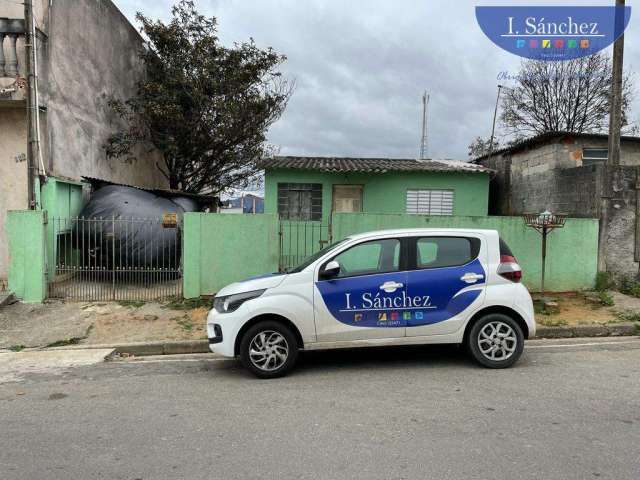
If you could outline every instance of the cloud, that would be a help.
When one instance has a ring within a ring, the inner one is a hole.
[[[490,135],[498,74],[502,71],[517,71],[520,59],[495,47],[476,24],[474,6],[480,2],[440,0],[408,0],[398,1],[362,0],[346,2],[338,0],[202,0],[196,3],[201,13],[218,17],[221,40],[226,44],[244,41],[251,37],[262,47],[271,46],[289,58],[283,68],[286,75],[296,79],[297,88],[283,117],[269,131],[269,141],[280,147],[281,154],[373,156],[413,158],[418,155],[419,148],[422,92],[426,89],[430,92],[429,122],[429,155],[435,158],[466,159],[468,145],[475,136]],[[172,1],[114,0],[132,22],[137,10],[152,17],[169,18]],[[632,19],[627,35],[625,65],[632,69],[639,62],[638,31]]]

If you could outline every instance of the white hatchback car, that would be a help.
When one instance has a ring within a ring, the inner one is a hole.
[[[209,343],[212,351],[228,357],[239,356],[245,367],[262,379],[285,375],[295,364],[300,350],[343,348],[347,347],[443,343],[464,344],[474,359],[485,367],[502,368],[511,366],[522,354],[525,339],[536,335],[532,300],[527,290],[520,282],[522,271],[508,247],[494,230],[446,229],[403,229],[371,232],[351,236],[318,252],[291,271],[256,277],[227,286],[217,294],[207,320]]]

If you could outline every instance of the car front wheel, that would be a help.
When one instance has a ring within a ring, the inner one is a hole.
[[[511,366],[518,360],[522,353],[524,345],[524,336],[521,328],[516,321],[507,315],[495,313],[487,315],[481,318],[473,325],[467,338],[467,348],[476,362],[488,368],[506,368]]]
[[[243,365],[256,376],[260,378],[275,378],[284,376],[293,368],[297,360],[299,347],[295,336],[290,328],[278,322],[272,321],[264,321],[258,323],[247,330],[242,338],[240,346],[240,358]]]

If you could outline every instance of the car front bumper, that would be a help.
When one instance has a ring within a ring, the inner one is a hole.
[[[228,357],[235,357],[235,346],[236,338],[242,326],[246,322],[248,313],[247,308],[243,305],[235,312],[220,314],[214,308],[210,311],[207,317],[207,333],[209,341],[209,349],[213,352]]]

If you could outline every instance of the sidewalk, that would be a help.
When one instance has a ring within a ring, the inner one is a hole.
[[[69,345],[91,345],[104,344],[113,345],[138,342],[187,341],[207,339],[205,325],[210,302],[196,301],[157,303],[125,302],[73,302],[51,301],[41,304],[30,304],[16,303],[0,308],[0,349],[12,349],[16,350],[33,347],[51,347]]]
[[[205,324],[210,304],[208,300],[192,301],[176,301],[164,303],[116,302],[72,302],[52,301],[39,305],[16,303],[0,308],[0,349],[18,351],[31,348],[114,348],[116,353],[136,355],[154,355],[209,352]],[[559,312],[554,314],[546,314],[540,311],[535,315],[538,325],[537,338],[563,338],[638,335],[640,331],[640,300],[611,291],[614,306],[604,306],[587,299],[583,293],[552,294],[557,303]]]

